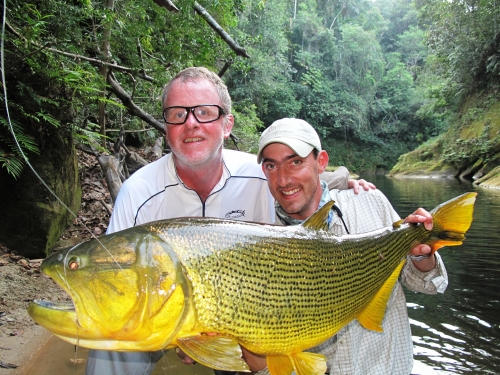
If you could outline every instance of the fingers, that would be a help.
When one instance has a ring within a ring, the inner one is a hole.
[[[423,223],[425,228],[428,230],[431,230],[433,226],[433,220],[432,216],[429,212],[422,208],[418,208],[414,213],[405,218],[404,222],[407,223]]]
[[[428,272],[436,267],[436,260],[435,256],[431,255],[431,249],[428,245],[420,244],[411,249],[410,255],[417,257],[422,257],[418,259],[412,260],[413,264],[419,271],[424,272]]]
[[[355,194],[359,194],[360,188],[362,188],[366,191],[370,190],[371,189],[376,189],[376,187],[374,184],[362,179],[358,180],[350,179],[348,181],[348,188],[354,190]]]
[[[249,351],[243,347],[241,347],[242,353],[242,357],[245,361],[249,367],[252,372],[258,372],[262,370],[267,367],[267,361],[265,356],[258,355],[253,353]]]
[[[411,250],[410,255],[417,256],[428,255],[431,253],[431,249],[428,245],[424,244],[421,244],[417,245]]]
[[[371,189],[373,190],[377,188],[376,187],[374,184],[363,179],[361,179],[358,181],[360,186],[363,187],[364,190],[367,191]]]
[[[196,364],[196,361],[195,361],[180,349],[181,348],[176,347],[175,350],[177,354],[181,360],[182,363],[188,365],[192,365]]]

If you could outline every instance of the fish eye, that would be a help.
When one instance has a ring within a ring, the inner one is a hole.
[[[69,269],[72,270],[77,270],[80,266],[80,258],[77,256],[73,256],[71,257],[70,257],[67,264]]]

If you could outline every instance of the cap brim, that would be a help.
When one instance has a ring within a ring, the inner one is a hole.
[[[270,144],[275,143],[280,143],[285,145],[289,147],[299,156],[304,158],[308,156],[315,147],[301,140],[295,138],[281,137],[272,139],[267,142],[263,143],[258,154],[257,158],[257,162],[261,164],[262,158],[262,153],[265,148]]]

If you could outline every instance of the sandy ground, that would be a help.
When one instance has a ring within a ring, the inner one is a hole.
[[[34,323],[28,315],[27,310],[29,302],[36,298],[53,300],[66,299],[65,293],[49,278],[39,273],[39,261],[31,261],[0,250],[0,375],[22,374],[23,367],[47,340],[51,336],[49,332]]]

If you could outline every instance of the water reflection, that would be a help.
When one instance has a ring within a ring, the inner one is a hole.
[[[469,183],[452,179],[391,179],[383,177],[364,176],[373,182],[384,192],[400,215],[404,217],[420,206],[429,210],[443,202],[467,191],[478,191],[478,195],[474,213],[474,220],[463,245],[458,247],[447,247],[440,250],[449,275],[449,287],[443,295],[429,296],[406,291],[407,300],[413,335],[415,359],[421,364],[433,369],[439,374],[500,374],[500,229],[498,225],[500,221],[500,191],[478,189]]]

